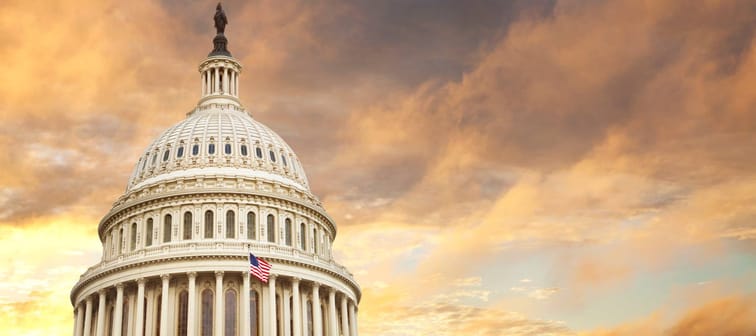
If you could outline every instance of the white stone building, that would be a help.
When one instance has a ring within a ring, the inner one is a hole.
[[[99,223],[98,231],[103,247],[102,261],[87,270],[73,288],[70,296],[74,309],[74,336],[221,335],[357,335],[357,307],[361,294],[359,286],[347,269],[333,260],[331,247],[336,235],[336,225],[310,190],[304,170],[296,155],[281,137],[252,117],[239,101],[239,78],[242,68],[226,49],[226,39],[220,29],[214,40],[215,48],[200,65],[202,95],[196,108],[182,121],[163,132],[145,151],[138,161],[124,193]],[[249,276],[249,252],[273,264],[268,284]]]

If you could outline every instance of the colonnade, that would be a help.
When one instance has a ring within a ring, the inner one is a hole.
[[[202,90],[202,96],[218,94],[226,94],[238,97],[239,88],[238,72],[231,68],[222,66],[213,66],[201,72]]]
[[[107,336],[195,335],[222,336],[233,335],[308,336],[357,336],[356,302],[346,294],[334,288],[315,282],[294,277],[270,275],[268,284],[260,283],[246,272],[216,272],[164,274],[159,277],[140,278],[101,289],[79,300],[75,306],[74,336]],[[206,301],[205,292],[212,289],[213,300]],[[233,291],[233,299],[229,302],[229,291]],[[241,286],[236,285],[237,280],[241,280]]]

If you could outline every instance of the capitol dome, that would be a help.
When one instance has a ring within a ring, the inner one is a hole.
[[[103,249],[102,259],[83,273],[70,294],[75,316],[74,336],[220,335],[357,336],[357,314],[361,291],[351,273],[333,259],[332,246],[337,232],[335,223],[311,191],[302,164],[290,146],[271,129],[252,118],[239,99],[239,77],[243,68],[228,50],[224,31],[227,20],[219,4],[215,17],[217,34],[213,40],[214,49],[200,65],[202,94],[196,107],[181,121],[166,130],[152,142],[138,159],[125,191],[98,224],[98,233]],[[258,258],[271,265],[268,279],[251,276],[251,264]]]

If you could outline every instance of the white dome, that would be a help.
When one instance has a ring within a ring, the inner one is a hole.
[[[170,179],[200,175],[211,176],[239,176],[269,180],[310,193],[307,178],[296,155],[288,144],[277,134],[265,125],[256,121],[243,110],[230,105],[222,106],[214,105],[205,109],[193,112],[184,120],[169,128],[147,147],[137,164],[129,180],[127,192]]]

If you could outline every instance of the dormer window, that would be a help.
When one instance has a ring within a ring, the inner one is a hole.
[[[195,156],[199,154],[199,146],[198,144],[194,144],[192,148],[192,155]]]
[[[168,160],[170,151],[169,149],[166,149],[164,153],[162,161],[165,162]]]
[[[227,144],[229,143],[225,144],[224,149],[225,154],[231,154],[231,148],[232,150],[231,144]]]
[[[212,144],[212,143],[208,145],[208,152],[211,156],[212,155],[215,153],[215,144]]]
[[[240,151],[241,151],[242,156],[246,156],[248,155],[247,146],[245,145],[241,145]]]
[[[177,158],[182,158],[184,153],[184,148],[185,147],[181,146],[177,149]]]
[[[262,151],[260,147],[256,147],[256,156],[261,159],[263,158],[263,156]]]
[[[270,160],[273,162],[277,162],[276,161],[275,153],[271,150],[272,151],[269,151]]]

